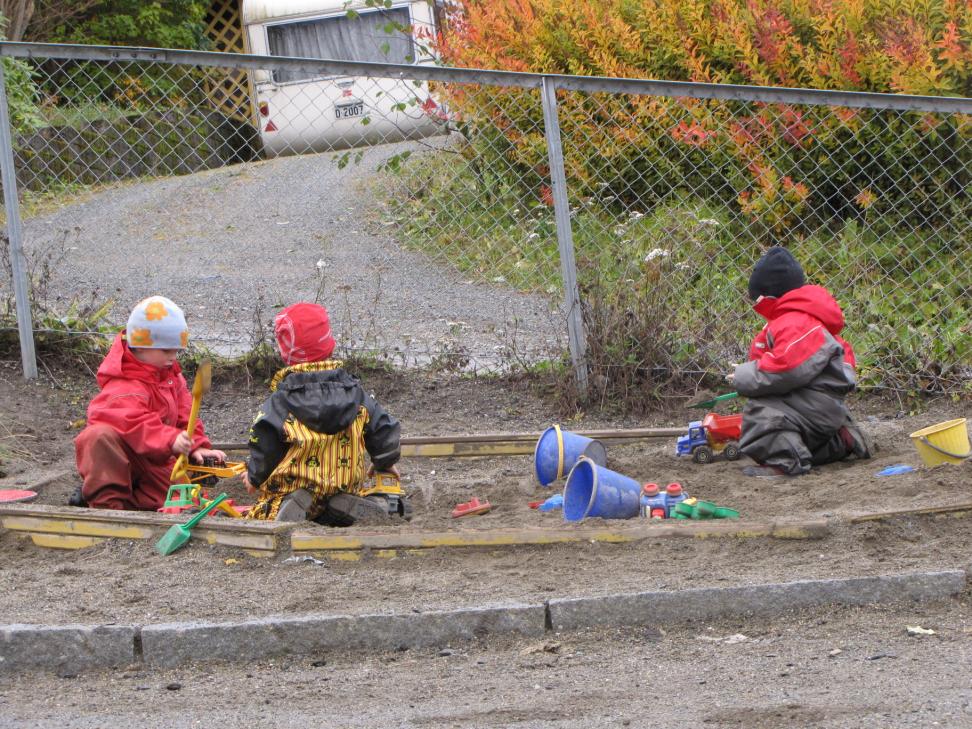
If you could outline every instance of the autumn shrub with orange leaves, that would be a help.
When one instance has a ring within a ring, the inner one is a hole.
[[[815,225],[873,214],[891,213],[908,225],[940,223],[950,201],[968,194],[972,144],[972,120],[964,116],[872,111],[842,108],[561,92],[559,101],[567,177],[574,197],[608,193],[620,205],[648,210],[679,188],[735,206],[741,216],[762,229],[764,238],[780,241]],[[972,95],[972,2],[953,0],[612,0],[605,2],[565,3],[558,0],[464,0],[437,44],[441,58],[449,65],[519,71],[929,95]],[[501,151],[516,178],[542,200],[546,175],[540,110],[520,90],[464,87],[450,91],[450,103],[463,118],[502,130],[509,145]]]

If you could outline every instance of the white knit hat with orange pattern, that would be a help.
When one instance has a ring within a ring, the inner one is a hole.
[[[126,327],[126,337],[129,347],[163,349],[185,349],[188,345],[189,333],[184,314],[180,307],[169,299],[161,296],[152,296],[140,302],[131,312]]]

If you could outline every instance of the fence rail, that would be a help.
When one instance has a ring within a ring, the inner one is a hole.
[[[137,61],[167,64],[257,70],[275,69],[308,72],[323,76],[360,76],[535,89],[539,89],[548,78],[557,89],[721,100],[818,105],[835,105],[858,108],[949,113],[972,113],[972,100],[963,98],[863,92],[749,86],[743,85],[519,72],[417,65],[251,55],[191,50],[12,42],[0,42],[0,56],[28,59],[84,60],[106,62],[130,62]]]
[[[2,43],[11,134],[3,136],[4,189],[19,185],[31,210],[18,241],[19,196],[6,195],[13,287],[38,288],[30,279],[31,263],[61,244],[67,264],[40,287],[68,299],[95,287],[119,288],[106,271],[124,235],[125,258],[143,260],[153,272],[125,276],[114,322],[142,295],[182,289],[203,341],[232,342],[253,322],[260,332],[273,305],[313,295],[339,311],[344,344],[462,369],[491,369],[570,354],[579,388],[597,396],[658,388],[670,379],[720,373],[745,354],[745,342],[759,323],[745,302],[745,275],[766,245],[785,244],[803,261],[811,280],[832,289],[847,314],[847,336],[856,346],[864,384],[898,390],[967,393],[970,375],[972,100],[962,99],[539,74],[155,49]],[[213,90],[231,71],[249,73],[251,96],[247,109],[221,110]],[[50,211],[36,200],[41,193],[76,193],[78,185],[99,192],[87,202]],[[152,199],[176,206],[171,227],[157,225]],[[21,344],[31,341],[31,314],[17,298]],[[36,375],[32,353],[22,348],[26,376]],[[209,273],[185,274],[187,261],[200,261]],[[140,186],[103,187],[134,176]]]

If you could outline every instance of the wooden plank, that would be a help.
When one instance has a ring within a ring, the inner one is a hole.
[[[533,455],[536,443],[511,441],[509,442],[454,443],[409,444],[400,446],[402,457],[463,457],[513,455]]]
[[[0,523],[9,530],[36,533],[107,537],[125,539],[149,539],[162,533],[162,529],[144,525],[137,525],[115,522],[87,521],[27,515],[0,516]]]
[[[452,456],[513,455],[532,454],[541,433],[495,433],[487,434],[431,436],[408,436],[401,438],[402,455],[427,457]],[[684,435],[685,428],[642,428],[636,429],[596,430],[580,431],[580,435],[601,440],[606,444],[636,441],[653,438],[669,438]],[[241,451],[249,449],[247,443],[214,443],[214,448],[225,451]]]
[[[401,453],[403,457],[476,457],[506,455],[533,455],[535,451],[536,441],[490,441],[478,443],[467,442],[418,444],[405,444],[401,446]],[[600,439],[604,445],[620,445],[636,442],[636,439]]]
[[[70,530],[76,533],[85,533],[84,530],[134,527],[151,529],[153,534],[186,520],[186,516],[160,514],[155,512],[119,511],[36,504],[0,504],[0,520],[5,522],[9,519],[26,518],[49,520],[61,523],[74,523],[78,525]],[[291,531],[295,523],[240,520],[221,517],[211,517],[206,519],[200,527],[224,533],[255,534],[276,534]],[[96,526],[79,526],[83,524]]]
[[[30,533],[31,540],[35,545],[47,548],[64,549],[80,549],[90,547],[105,541],[105,538],[88,537],[60,534],[40,534]]]
[[[29,534],[34,542],[40,546],[69,549],[83,548],[100,542],[107,538],[124,539],[157,539],[173,524],[182,523],[186,517],[146,512],[117,511],[30,504],[11,504],[0,507],[0,524],[7,529]],[[282,538],[298,525],[289,523],[246,521],[218,517],[206,519],[193,530],[192,537],[214,544],[242,549],[253,555],[275,555],[282,545],[289,546],[289,540]]]
[[[900,516],[929,515],[965,512],[972,511],[972,501],[958,504],[939,506],[922,507],[882,512],[878,512],[858,515],[851,518],[850,522],[855,524],[870,521],[882,520]]]
[[[204,528],[201,524],[192,530],[192,538],[203,540],[210,544],[241,548],[249,551],[268,552],[276,552],[278,545],[278,540],[275,534],[262,534],[228,533],[223,531]]]
[[[796,522],[748,522],[731,520],[677,522],[610,528],[581,528],[573,527],[478,530],[391,534],[349,535],[295,531],[291,536],[291,549],[295,552],[342,552],[368,550],[409,550],[445,547],[503,547],[588,542],[625,543],[659,538],[680,537],[708,538],[719,537],[753,538],[766,537],[797,539],[818,539],[830,532],[825,520],[815,520]]]

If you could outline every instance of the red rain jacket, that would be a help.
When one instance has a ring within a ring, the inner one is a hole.
[[[851,346],[837,334],[843,329],[844,318],[839,306],[826,289],[815,285],[806,285],[778,297],[761,298],[753,308],[768,321],[750,347],[750,360],[736,367],[734,381],[737,391],[748,398],[743,414],[740,450],[760,463],[776,466],[793,475],[808,472],[813,464],[832,462],[846,456],[846,446],[832,444],[841,427],[852,422],[843,398],[856,387],[855,358]]]
[[[136,453],[143,455],[152,462],[163,464],[174,458],[171,447],[179,433],[187,428],[192,398],[178,363],[162,368],[141,362],[133,356],[120,333],[97,371],[97,381],[102,390],[88,405],[87,420],[89,425],[102,424],[112,427]],[[212,447],[201,420],[197,419],[193,439],[192,449]]]

